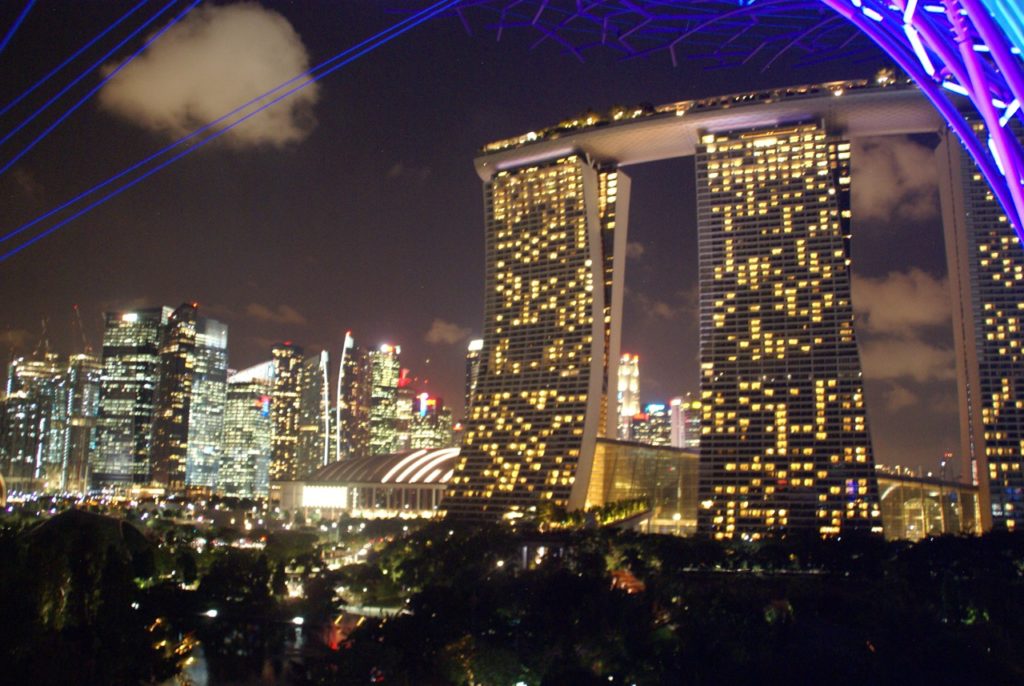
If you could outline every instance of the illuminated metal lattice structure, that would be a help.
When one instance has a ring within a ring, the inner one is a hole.
[[[1016,0],[594,0],[588,2],[537,0],[466,0],[456,9],[468,27],[480,13],[495,19],[487,27],[496,29],[499,38],[507,31],[526,29],[538,36],[533,46],[553,42],[580,59],[593,47],[611,48],[630,58],[666,51],[675,65],[681,56],[726,64],[758,62],[767,68],[782,56],[801,56],[807,63],[864,52],[866,36],[915,81],[965,146],[1019,235],[1024,238],[1024,150],[1006,128],[1011,119],[1024,119],[1020,104],[1024,96],[1024,10]],[[974,134],[963,112],[968,111],[985,124],[982,134]]]

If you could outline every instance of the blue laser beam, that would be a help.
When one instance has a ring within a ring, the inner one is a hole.
[[[7,46],[35,3],[35,0],[30,0],[28,2],[11,27],[0,44],[0,53],[2,53]]]
[[[34,91],[76,59],[129,17],[149,2],[149,0],[142,0],[140,2],[119,18],[60,64],[45,75],[38,81],[24,92],[2,108],[0,108],[0,116],[4,115]]]
[[[167,11],[178,1],[172,0],[168,4],[134,30],[124,39],[102,57],[91,65],[70,83],[63,88],[21,123],[0,139],[0,146],[7,141],[49,107],[95,69],[102,65],[108,58]],[[159,32],[144,45],[123,62],[95,88],[80,100],[63,116],[58,120],[58,124],[79,107],[106,82],[131,61],[159,36],[178,21],[202,0],[195,0],[166,27]],[[35,139],[4,167],[0,170],[1,174],[31,149],[57,125],[48,126],[46,131]]]
[[[290,83],[305,75],[309,75],[308,79],[290,89],[256,109],[173,156],[93,202],[7,252],[0,255],[0,262],[5,261],[35,243],[58,230],[67,224],[123,192],[133,187],[150,176],[223,135],[264,110],[289,97],[306,86],[323,78],[439,14],[457,5],[462,0],[443,0],[419,13],[414,21],[406,19],[360,44],[366,46],[317,74],[311,74],[312,69],[285,83]],[[281,86],[270,92],[280,91]],[[357,48],[350,48],[348,53]]]
[[[425,18],[435,16],[440,10],[434,10],[443,2],[414,14],[361,42],[342,51],[270,90],[257,96],[217,119],[206,124],[187,135],[180,138],[142,160],[84,191],[47,212],[0,237],[0,244],[15,237],[74,204],[137,170],[173,149],[200,135],[246,109],[305,77],[313,74],[394,31],[405,31],[412,26],[402,27],[411,22],[421,23]]]

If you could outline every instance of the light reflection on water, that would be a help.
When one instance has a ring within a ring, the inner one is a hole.
[[[234,676],[229,680],[219,680],[211,674],[203,645],[199,643],[192,653],[193,661],[180,673],[164,682],[159,686],[266,686],[292,683],[294,678],[303,672],[303,652],[307,645],[307,628],[295,626],[287,630],[278,650],[264,659],[260,670]]]

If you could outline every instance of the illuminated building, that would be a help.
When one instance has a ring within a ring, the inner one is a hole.
[[[623,353],[620,358],[617,375],[617,382],[618,426],[617,435],[620,440],[632,440],[632,418],[640,412],[639,387],[639,356],[628,353]]]
[[[486,156],[477,165],[485,184],[486,269],[484,339],[477,384],[463,436],[462,451],[443,506],[449,515],[463,518],[488,519],[519,515],[543,501],[572,509],[583,506],[596,437],[616,432],[616,412],[608,412],[607,393],[618,355],[623,247],[625,239],[627,179],[615,169],[591,164],[584,155],[568,154],[497,169],[490,166]],[[621,184],[624,198],[617,196]]]
[[[753,537],[806,529],[827,537],[852,528],[880,532],[878,502],[849,297],[848,236],[848,145],[838,138],[937,131],[940,118],[908,82],[888,78],[792,87],[586,115],[485,146],[474,165],[485,186],[485,322],[480,378],[444,509],[457,517],[488,519],[529,511],[545,499],[573,510],[583,505],[597,436],[617,434],[603,427],[605,375],[618,377],[604,365],[613,339],[604,329],[606,247],[600,197],[624,184],[622,173],[602,185],[600,176],[625,165],[689,156],[697,156],[702,302],[702,434],[704,528],[718,537]],[[616,199],[614,253],[625,238],[626,206]],[[620,325],[613,288],[608,326],[613,334]]]
[[[96,450],[96,429],[99,412],[103,365],[95,355],[84,353],[70,356],[66,377],[66,412],[67,420],[65,450],[64,490],[81,493],[88,489],[88,474],[90,454]]]
[[[369,357],[371,376],[371,401],[369,421],[369,454],[390,454],[396,452],[399,443],[398,428],[398,391],[401,372],[399,357],[401,350],[399,346],[383,344],[376,350],[370,350]]]
[[[400,452],[411,449],[411,435],[416,399],[416,392],[412,385],[412,379],[409,375],[409,369],[400,369],[396,399],[396,412],[395,431],[396,435],[395,450]]]
[[[697,156],[698,235],[700,270],[702,439],[701,443],[700,528],[718,538],[754,538],[786,531],[815,531],[826,537],[851,530],[881,532],[878,495],[850,297],[849,143],[828,134],[820,123],[807,123],[704,135]]]
[[[474,339],[469,341],[466,358],[465,401],[463,417],[468,417],[470,414],[470,410],[478,381],[480,370],[481,352],[483,348],[483,339]]]
[[[297,473],[300,478],[312,473],[333,459],[328,455],[330,426],[329,411],[329,379],[328,372],[329,362],[328,353],[325,349],[318,354],[307,357],[302,364],[299,406],[299,419],[297,447]]]
[[[409,449],[438,448],[448,448],[454,445],[453,421],[451,412],[443,404],[442,400],[425,393],[421,393],[414,398],[413,414],[410,423],[410,432]]]
[[[1024,250],[986,182],[960,144],[947,138],[937,151],[941,162],[940,186],[951,291],[960,406],[962,470],[979,484],[982,523],[986,530],[992,527],[1014,529],[1024,526],[1024,386],[1021,372],[1024,360]]]
[[[671,445],[671,428],[670,413],[668,407],[662,403],[648,403],[643,408],[642,412],[636,414],[632,419],[632,425],[633,441],[641,444],[659,446],[666,446]]]
[[[7,436],[0,442],[7,481],[35,481],[44,480],[54,487],[61,485],[65,460],[66,422],[66,368],[59,355],[47,352],[38,352],[30,357],[19,357],[11,362],[6,389],[8,412],[6,419],[7,426],[0,429]]]
[[[670,402],[670,419],[671,437],[670,444],[675,447],[699,452],[701,428],[701,404],[699,400],[692,400],[689,393],[685,397],[673,398]]]
[[[99,418],[97,424],[97,448],[91,469],[90,481],[94,487],[148,483],[150,474],[149,460],[155,396],[160,370],[160,349],[164,329],[172,312],[167,306],[126,312],[110,312],[106,313],[103,346],[103,372],[101,386]]]
[[[186,486],[212,489],[216,486],[217,471],[223,456],[223,435],[227,385],[227,348],[228,326],[215,320],[200,317],[197,324],[195,354],[188,424],[188,439],[186,465]]]
[[[225,495],[243,497],[265,497],[268,493],[268,474],[271,455],[271,436],[272,432],[271,409],[271,396],[273,389],[273,363],[266,362],[235,374],[228,378],[224,421],[223,456],[217,475],[216,490]]]
[[[153,431],[151,449],[151,475],[154,482],[164,486],[171,491],[181,491],[185,486],[191,394],[195,361],[197,315],[197,306],[192,303],[186,303],[177,308],[170,316],[163,334],[159,351],[160,359],[159,373],[154,405]]]
[[[887,540],[907,540],[916,541],[926,537],[947,534],[960,534],[979,535],[981,531],[978,487],[943,478],[917,475],[902,469],[878,466],[877,477],[885,536]]]
[[[272,347],[273,377],[273,386],[271,410],[272,428],[272,454],[269,472],[271,479],[295,479],[298,473],[298,463],[297,459],[303,364],[303,350],[288,341]]]
[[[372,373],[369,353],[365,348],[356,345],[350,334],[346,334],[346,341],[344,349],[337,392],[336,422],[338,461],[352,457],[370,455],[370,418],[372,402]]]

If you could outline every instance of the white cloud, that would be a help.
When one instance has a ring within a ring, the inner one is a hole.
[[[887,333],[905,336],[922,327],[947,325],[951,317],[948,281],[936,278],[917,268],[912,268],[906,272],[892,272],[881,278],[867,277],[855,274],[852,281],[853,305],[858,318],[858,330],[874,333]]]
[[[442,319],[436,318],[433,322],[425,337],[426,342],[433,344],[442,344],[455,345],[467,339],[471,333],[470,329],[461,327],[454,323],[446,321]]]
[[[298,34],[283,16],[254,2],[245,2],[229,5],[200,7],[170,29],[105,85],[98,96],[102,107],[144,128],[177,137],[215,120],[257,96],[300,74],[309,67],[309,56]],[[311,84],[238,126],[224,137],[237,146],[273,145],[279,146],[303,140],[315,125],[311,108],[318,98],[318,85]],[[109,63],[105,68],[108,74],[117,66]]]
[[[888,409],[892,412],[896,412],[905,408],[915,405],[919,400],[917,395],[905,387],[897,384],[887,390],[885,394],[885,398]]]
[[[932,150],[903,136],[890,136],[882,138],[861,139],[854,141],[852,159],[852,207],[855,220],[882,221],[904,220],[919,221],[937,218],[939,214],[936,159]]]

